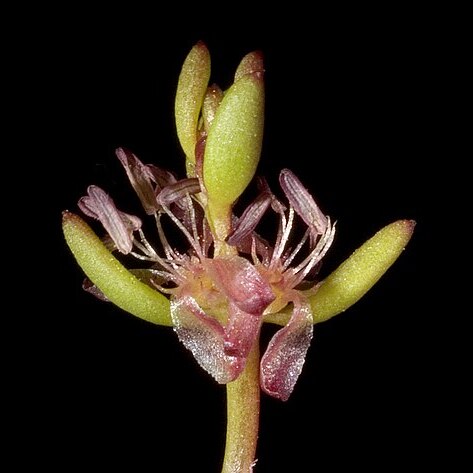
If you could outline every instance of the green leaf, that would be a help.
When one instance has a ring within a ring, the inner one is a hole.
[[[399,220],[383,228],[359,248],[332,273],[323,281],[315,295],[310,298],[315,323],[324,321],[344,311],[359,300],[381,277],[398,258],[409,241],[413,233],[415,222],[411,220]]]
[[[127,270],[112,254],[103,244],[88,225],[79,216],[67,211],[63,213],[63,230],[66,241],[75,258],[87,276],[103,293],[109,300],[124,310],[140,318],[158,325],[172,326],[169,300],[156,290],[143,283]]]

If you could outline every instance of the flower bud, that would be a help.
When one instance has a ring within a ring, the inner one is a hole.
[[[256,72],[244,75],[232,85],[225,95],[217,111],[208,134],[203,165],[203,177],[209,201],[209,206],[223,207],[232,205],[242,193],[253,178],[259,161],[262,144],[264,116],[264,86],[262,72]]]
[[[208,49],[203,42],[199,42],[192,49],[188,55],[183,65],[179,78],[175,101],[175,115],[177,134],[181,145],[188,160],[195,163],[195,148],[197,141],[197,127],[199,117],[210,76],[210,57]]]

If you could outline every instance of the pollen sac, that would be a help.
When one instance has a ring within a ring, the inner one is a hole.
[[[287,169],[283,169],[280,174],[280,184],[286,196],[296,212],[304,221],[308,226],[311,231],[320,234],[324,233],[328,223],[327,218],[321,211],[310,194],[295,175],[293,172]]]
[[[230,88],[226,93],[217,110],[208,134],[203,163],[203,178],[209,201],[209,205],[224,206],[232,205],[243,192],[253,178],[259,161],[262,144],[264,116],[264,90],[263,75],[260,71],[242,75]]]
[[[244,212],[237,222],[227,240],[230,245],[239,245],[247,238],[252,236],[254,230],[271,203],[271,194],[267,192],[260,194],[255,200]]]
[[[181,200],[187,195],[191,195],[200,192],[200,186],[197,178],[186,178],[188,179],[183,179],[173,184],[164,187],[158,195],[157,200],[160,204],[164,206],[168,206],[173,203]]]
[[[112,198],[97,186],[92,185],[88,187],[88,195],[81,198],[78,204],[84,214],[100,221],[120,252],[126,254],[132,250],[133,244],[133,232],[137,230],[141,227],[141,220],[137,217],[122,212],[117,209]]]
[[[115,153],[125,169],[127,175],[145,210],[148,215],[154,214],[159,208],[158,204],[157,204],[155,192],[152,184],[155,180],[153,173],[149,166],[144,164],[131,152],[123,148],[118,148]]]

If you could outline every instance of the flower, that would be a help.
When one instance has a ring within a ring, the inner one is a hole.
[[[151,165],[144,164],[130,151],[120,148],[117,154],[146,213],[154,217],[161,249],[154,249],[143,234],[141,219],[118,210],[110,196],[97,186],[89,186],[88,195],[79,199],[79,207],[86,215],[98,219],[105,229],[114,249],[152,263],[151,268],[144,270],[140,277],[145,278],[159,291],[170,296],[170,309],[175,331],[183,344],[192,352],[198,363],[220,383],[227,383],[237,378],[243,370],[250,351],[258,339],[264,315],[278,311],[291,302],[294,307],[290,321],[274,335],[261,361],[261,388],[271,396],[287,400],[301,371],[312,336],[314,322],[307,296],[297,289],[325,254],[333,240],[334,228],[296,176],[285,168],[280,175],[280,184],[289,203],[289,210],[273,195],[265,181],[260,181],[261,193],[239,218],[232,216],[233,224],[227,240],[228,245],[236,250],[235,254],[213,255],[215,238],[205,215],[205,208],[202,203],[207,201],[205,180],[197,178],[175,179],[173,175]],[[265,241],[254,230],[262,216],[270,207],[279,215],[280,221],[273,248]],[[181,231],[189,246],[188,251],[180,252],[169,243],[162,221],[166,215]],[[291,252],[287,249],[296,214],[307,227],[304,236]],[[291,265],[305,245],[309,254],[296,265]],[[87,291],[104,298],[94,285],[86,284]]]
[[[324,281],[317,281],[314,274],[334,239],[335,227],[294,173],[288,169],[281,170],[279,181],[285,200],[278,199],[264,179],[258,179],[259,195],[238,217],[234,212],[235,204],[254,177],[261,152],[264,106],[263,66],[261,53],[251,53],[243,58],[235,74],[235,82],[225,93],[216,85],[209,86],[210,60],[206,46],[199,42],[189,53],[180,75],[175,108],[177,133],[186,158],[187,178],[178,179],[171,173],[151,164],[145,164],[129,150],[120,147],[116,153],[147,215],[155,220],[158,245],[152,245],[144,234],[142,219],[119,210],[110,196],[98,186],[88,186],[87,195],[79,199],[79,207],[85,215],[100,221],[107,234],[101,244],[82,220],[68,211],[64,213],[64,231],[68,244],[89,278],[83,288],[102,299],[109,300],[145,319],[172,326],[181,342],[191,351],[198,363],[220,383],[231,383],[242,374],[251,351],[258,342],[263,321],[272,319],[283,326],[272,337],[260,361],[260,387],[268,395],[284,400],[288,399],[301,372],[312,337],[314,324],[344,310],[362,296],[397,258],[412,234],[413,221],[398,221],[382,230]],[[278,229],[272,241],[265,240],[257,230],[259,222],[270,209],[278,216]],[[126,271],[109,251],[133,256],[148,267]],[[170,223],[179,230],[186,244],[184,250],[167,237]],[[297,243],[293,237],[296,224],[303,225],[302,237]]]

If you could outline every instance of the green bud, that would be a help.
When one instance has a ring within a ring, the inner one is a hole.
[[[217,111],[208,134],[203,165],[203,179],[207,191],[209,207],[214,205],[219,207],[232,205],[245,189],[254,176],[259,160],[262,146],[264,115],[264,86],[262,73],[258,72],[250,74],[246,74],[233,84],[226,93]]]
[[[199,117],[210,76],[210,57],[209,52],[204,43],[199,42],[192,49],[185,60],[180,74],[178,84],[175,101],[175,116],[177,133],[179,140],[188,160],[195,164],[195,148],[197,140],[197,129]]]

